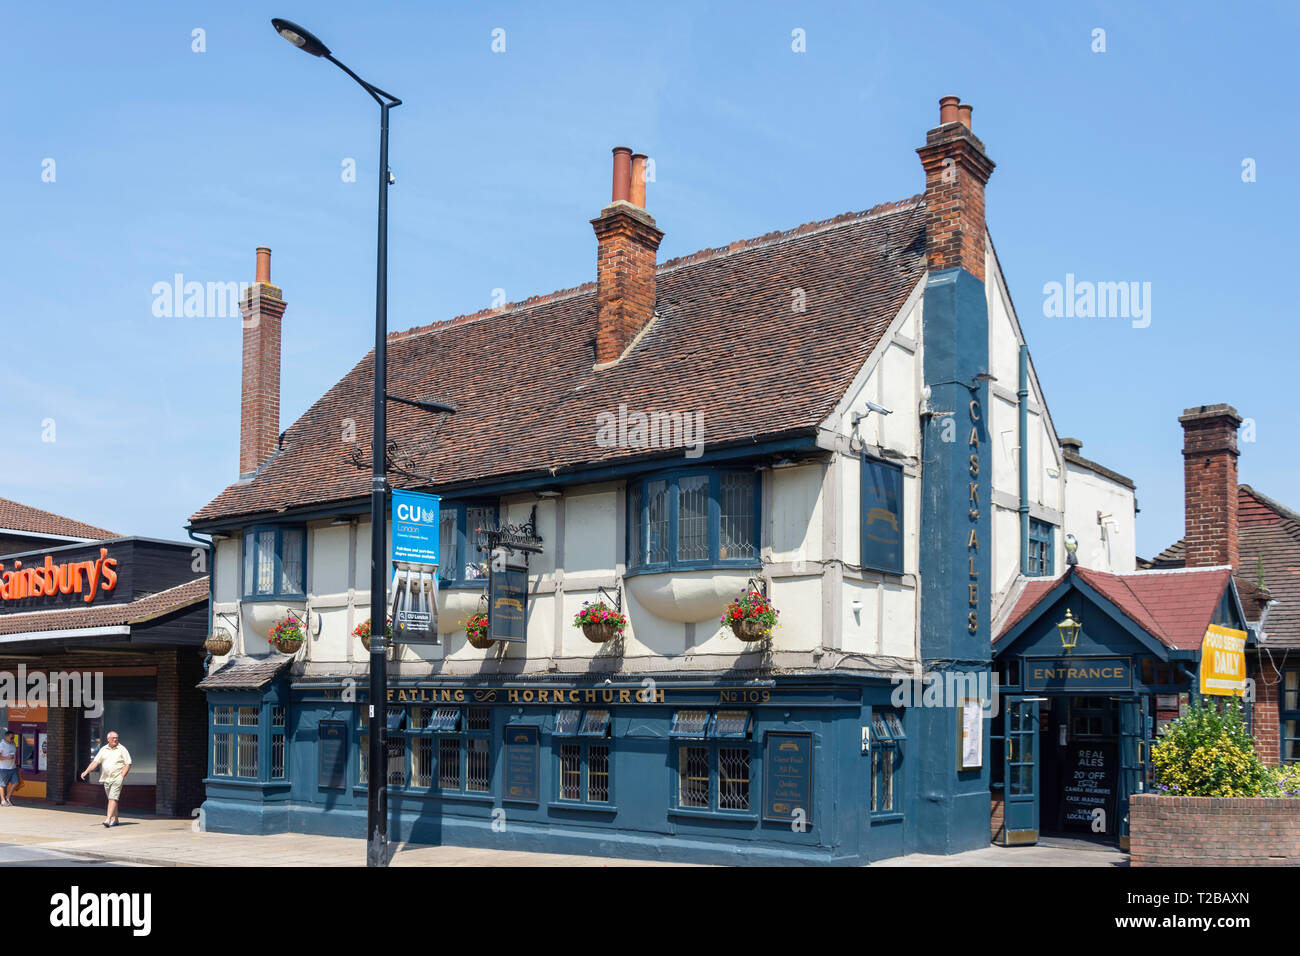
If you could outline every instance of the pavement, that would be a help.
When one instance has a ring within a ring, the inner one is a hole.
[[[251,835],[199,832],[197,821],[123,814],[117,827],[103,828],[103,810],[18,804],[0,809],[0,865],[93,865],[101,863],[153,866],[283,866],[340,867],[365,865],[365,843],[359,838],[331,837],[296,833]],[[1005,848],[992,846],[950,856],[911,855],[877,863],[886,866],[1127,866],[1128,856],[1114,849],[1080,841],[1058,841],[1055,845]],[[665,866],[674,864],[589,856],[536,853],[448,846],[397,844],[390,866],[486,866],[607,867]]]

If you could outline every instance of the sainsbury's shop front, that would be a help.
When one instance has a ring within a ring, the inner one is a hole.
[[[0,556],[0,722],[18,734],[21,785],[15,793],[19,802],[103,805],[103,788],[78,776],[114,729],[134,761],[121,797],[123,808],[185,817],[202,802],[202,756],[205,744],[203,700],[195,685],[202,677],[208,601],[205,550],[190,544],[141,538],[116,538]]]

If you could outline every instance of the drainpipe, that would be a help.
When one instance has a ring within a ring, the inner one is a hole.
[[[1028,354],[1027,345],[1021,344],[1019,348],[1018,420],[1019,436],[1019,481],[1020,499],[1018,508],[1020,528],[1020,566],[1022,574],[1028,574],[1029,550],[1029,504],[1027,447],[1028,416],[1027,401],[1029,392],[1028,387]]]
[[[215,541],[205,541],[197,536],[191,528],[187,527],[186,530],[189,537],[200,544],[206,545],[208,552],[209,600],[207,629],[205,639],[213,634],[215,592]],[[213,654],[205,649],[205,658],[202,666],[204,675],[207,676]]]

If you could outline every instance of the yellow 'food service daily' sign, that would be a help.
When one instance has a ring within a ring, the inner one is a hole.
[[[1211,624],[1203,639],[1200,667],[1200,691],[1202,695],[1229,696],[1240,696],[1244,694],[1246,679],[1244,651],[1247,635],[1244,631]]]

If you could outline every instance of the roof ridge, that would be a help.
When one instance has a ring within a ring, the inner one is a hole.
[[[1272,510],[1292,526],[1292,531],[1300,535],[1300,514],[1290,509],[1268,496],[1258,491],[1248,484],[1239,484],[1239,494],[1242,489]]]
[[[725,246],[707,248],[668,260],[656,266],[656,275],[732,255],[737,252],[763,247],[840,227],[846,224],[866,221],[918,206],[925,201],[922,192],[902,200],[880,203],[865,210],[845,212],[829,218],[810,222],[785,230],[776,230],[757,237],[733,241]],[[529,297],[521,301],[486,308],[402,331],[390,332],[387,337],[390,342],[473,322],[510,312],[518,312],[596,291],[596,282],[590,281],[583,284]]]

